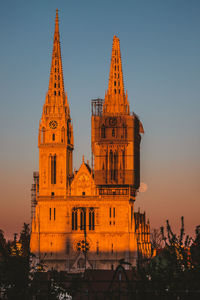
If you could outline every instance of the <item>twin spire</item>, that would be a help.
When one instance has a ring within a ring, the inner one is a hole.
[[[69,110],[68,104],[67,101],[67,92],[65,95],[64,84],[64,80],[62,67],[61,50],[60,43],[59,24],[58,13],[58,9],[56,10],[55,27],[52,57],[51,68],[50,73],[49,86],[47,95],[46,104],[49,105],[47,104],[58,106],[67,106],[68,110]]]
[[[120,42],[118,37],[114,36],[113,39],[112,52],[111,61],[110,72],[108,89],[105,95],[105,101],[103,109],[104,113],[109,114],[129,114],[129,106],[127,94],[127,92],[125,96],[123,78],[122,66],[120,48]]]
[[[120,48],[120,42],[118,37],[114,36],[113,39],[112,51],[110,71],[109,82],[108,89],[105,95],[105,100],[103,108],[104,114],[129,114],[129,106],[127,92],[125,96],[124,88],[122,66]],[[67,101],[67,93],[65,96],[64,83],[61,55],[60,43],[59,26],[58,13],[58,9],[56,10],[55,27],[54,38],[52,58],[51,69],[50,74],[49,87],[47,95],[46,104],[62,106],[66,106],[69,113],[69,107]]]

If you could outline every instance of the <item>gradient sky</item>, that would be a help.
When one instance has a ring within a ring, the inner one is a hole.
[[[117,35],[120,39],[125,88],[127,89],[131,110],[138,114],[144,126],[145,131],[141,145],[141,179],[148,187],[147,191],[139,194],[135,205],[147,213],[152,228],[159,228],[168,218],[176,231],[179,227],[181,215],[185,216],[186,232],[193,233],[196,225],[200,225],[200,198],[199,194],[200,152],[200,1],[168,0],[125,1],[111,0],[92,1],[54,0],[32,1],[0,1],[0,140],[0,185],[1,189],[0,212],[0,227],[8,237],[21,229],[23,222],[30,222],[30,211],[32,172],[38,169],[38,156],[37,139],[39,122],[48,86],[53,40],[55,12],[59,8],[61,46],[65,84],[68,95],[74,129],[75,144],[74,159],[74,167],[79,168],[83,154],[90,160],[90,99],[99,97],[103,98],[107,88],[113,35]]]

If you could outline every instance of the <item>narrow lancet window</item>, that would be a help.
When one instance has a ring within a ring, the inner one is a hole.
[[[106,126],[102,125],[101,130],[101,138],[105,138],[105,127]]]
[[[85,230],[86,228],[86,211],[85,210],[81,210],[80,215],[80,228],[81,230]]]
[[[78,210],[74,209],[72,211],[72,230],[77,230],[77,211]]]
[[[65,142],[65,129],[66,128],[62,127],[61,132],[61,142],[65,143],[63,142]]]
[[[113,153],[111,149],[110,154],[110,179],[113,180],[114,175],[114,171],[113,168],[114,170],[113,165]]]
[[[115,129],[113,127],[112,132],[112,137],[115,137]]]
[[[56,184],[56,155],[52,156],[51,157],[51,184]]]
[[[43,126],[42,130],[41,141],[41,143],[45,143],[45,128]]]
[[[125,170],[125,151],[123,149],[122,154],[122,160],[123,166],[123,170]]]
[[[94,209],[90,209],[89,214],[89,230],[94,230],[95,228],[95,214]]]
[[[113,178],[117,183],[117,179],[118,175],[117,177],[118,173],[117,175],[118,171],[118,154],[119,153],[115,152],[114,157],[114,170],[113,174],[114,172],[113,177],[115,178]]]

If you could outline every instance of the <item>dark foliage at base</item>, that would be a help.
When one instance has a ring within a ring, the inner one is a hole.
[[[162,226],[160,234],[163,244],[163,248],[157,249],[155,246],[162,243],[154,243],[154,248],[157,252],[157,254],[148,259],[138,253],[138,265],[130,270],[126,270],[126,263],[121,259],[116,270],[86,270],[84,274],[69,274],[65,272],[50,271],[44,272],[44,265],[40,264],[33,267],[32,262],[33,256],[30,252],[30,230],[28,224],[24,224],[18,240],[16,233],[12,241],[6,242],[2,229],[0,232],[0,299],[20,300],[65,299],[139,299],[184,299],[200,299],[200,226],[196,226],[195,239],[185,236],[184,223],[183,217],[181,220],[181,227],[179,235],[174,234],[168,221],[166,224],[166,231]]]

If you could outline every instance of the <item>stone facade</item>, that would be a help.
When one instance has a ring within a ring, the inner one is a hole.
[[[150,255],[149,226],[144,218],[137,217],[142,214],[134,212],[134,204],[140,183],[140,141],[143,128],[139,119],[134,113],[130,114],[128,98],[124,91],[124,87],[119,39],[114,35],[108,91],[105,96],[105,100],[98,99],[92,101],[92,159],[94,166],[90,167],[83,159],[80,169],[73,173],[73,127],[66,93],[64,89],[60,44],[58,16],[58,11],[56,14],[54,40],[49,86],[39,127],[38,145],[39,149],[39,184],[33,185],[37,190],[32,192],[35,198],[31,200],[35,205],[33,210],[31,241],[31,250],[39,260],[44,262],[48,269],[66,270],[70,272],[80,272],[86,268],[101,269],[115,269],[121,259],[135,266],[139,250],[145,255]]]

